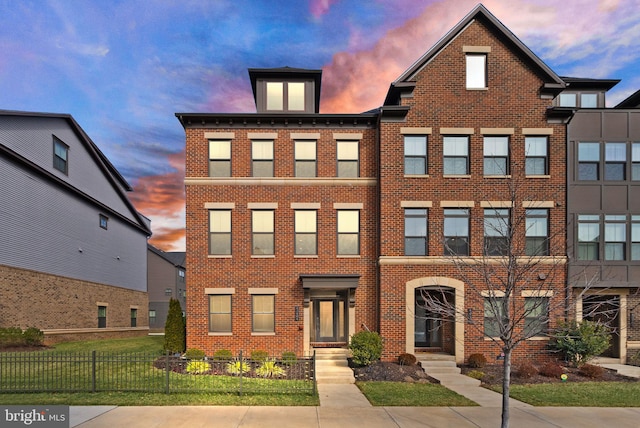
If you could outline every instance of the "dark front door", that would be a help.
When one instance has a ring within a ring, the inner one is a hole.
[[[321,299],[314,300],[314,307],[315,341],[320,342],[342,342],[346,340],[345,333],[345,303],[344,299],[334,298]]]
[[[620,358],[620,341],[619,316],[620,300],[619,296],[613,295],[600,295],[596,296],[588,296],[583,299],[583,318],[604,324],[611,330],[611,340],[609,348],[600,355],[603,357]]]
[[[415,329],[414,346],[417,348],[435,348],[438,350],[442,349],[442,334],[443,328],[442,317],[437,314],[427,310],[425,307],[425,300],[421,290],[416,290],[415,301]]]

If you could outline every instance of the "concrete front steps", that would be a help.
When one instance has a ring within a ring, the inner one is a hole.
[[[461,370],[456,364],[454,356],[450,355],[434,353],[417,353],[416,357],[427,375],[439,381],[443,386],[448,387],[453,385],[470,386],[480,386],[480,381],[461,374]]]
[[[316,358],[316,378],[318,384],[355,384],[355,378],[352,369],[348,367],[348,363],[347,359],[350,355],[349,350],[341,348],[315,348]]]
[[[620,359],[614,358],[597,357],[593,359],[592,363],[608,369],[616,371],[619,375],[636,378],[640,378],[640,367],[628,365],[621,364]]]

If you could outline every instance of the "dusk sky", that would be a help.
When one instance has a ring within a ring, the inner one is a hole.
[[[128,194],[138,210],[152,220],[152,244],[167,251],[184,251],[184,132],[174,113],[179,112],[209,112],[222,113],[255,112],[247,68],[288,66],[323,70],[320,113],[358,113],[380,106],[391,83],[475,6],[478,0],[276,0],[272,1],[230,0],[0,0],[0,109],[71,114],[136,191]],[[482,3],[555,72],[561,76],[622,79],[608,94],[607,106],[613,106],[640,88],[640,0],[487,0]]]

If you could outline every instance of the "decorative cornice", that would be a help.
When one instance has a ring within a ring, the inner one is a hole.
[[[507,259],[504,257],[492,257],[478,256],[458,257],[452,256],[448,257],[436,256],[380,256],[378,261],[379,265],[479,265],[483,264],[490,265],[504,265]],[[565,265],[567,262],[567,256],[547,256],[535,257],[524,256],[516,258],[519,265],[535,264],[548,265]]]
[[[373,178],[310,178],[297,178],[291,177],[287,178],[255,177],[227,177],[223,178],[217,177],[186,177],[184,181],[184,185],[234,186],[232,185],[245,186],[377,186],[377,179]]]

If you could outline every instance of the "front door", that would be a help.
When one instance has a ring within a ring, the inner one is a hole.
[[[603,352],[600,356],[605,357],[616,358],[620,358],[620,338],[619,319],[620,297],[615,295],[599,295],[595,296],[588,296],[583,299],[583,318],[592,321],[598,322],[607,326],[611,331],[611,340],[609,348]]]
[[[435,313],[430,311],[425,308],[425,300],[421,290],[417,289],[415,296],[415,329],[414,346],[417,348],[430,348],[434,350],[442,350],[443,323],[441,316]]]
[[[315,331],[315,342],[343,342],[346,340],[345,331],[345,303],[344,299],[336,298],[321,298],[313,300],[313,304]]]

